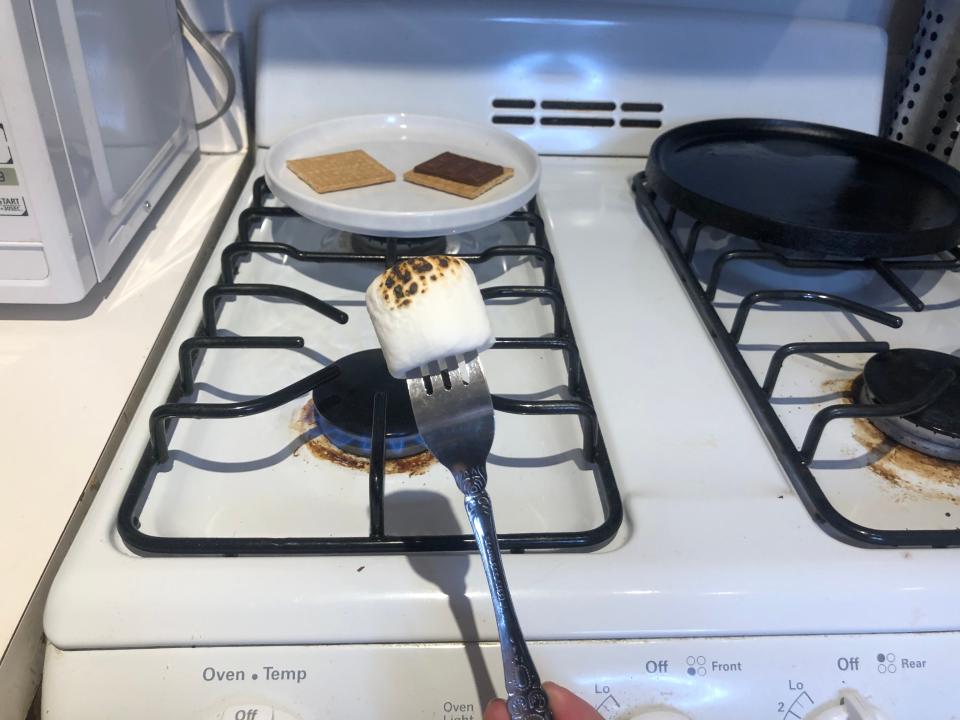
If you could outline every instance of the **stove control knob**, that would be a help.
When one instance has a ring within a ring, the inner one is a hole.
[[[815,710],[806,716],[804,720],[887,720],[887,716],[864,698],[861,694],[854,690],[844,690],[840,692],[838,700],[826,706]]]
[[[659,707],[642,710],[638,713],[629,716],[629,720],[689,720],[689,718],[677,711],[663,707]]]

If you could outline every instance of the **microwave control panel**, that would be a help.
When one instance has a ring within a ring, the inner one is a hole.
[[[42,280],[48,276],[49,272],[35,215],[35,209],[29,200],[25,182],[22,156],[14,142],[10,118],[0,94],[0,261],[0,281],[29,281]]]
[[[3,103],[2,97],[0,97],[0,217],[29,217],[24,189],[19,176],[11,134],[10,124]],[[15,239],[6,236],[4,240]]]

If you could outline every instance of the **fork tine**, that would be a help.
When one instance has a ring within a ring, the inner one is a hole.
[[[482,370],[475,355],[471,360],[467,361],[463,366],[463,374],[465,378],[465,384],[482,380]]]
[[[482,392],[489,396],[489,388],[482,367],[478,358],[475,358],[466,364],[466,371],[469,376],[469,382],[477,387],[477,392]]]
[[[426,378],[417,376],[419,377],[411,377],[407,379],[408,392],[413,400],[416,398],[423,398],[427,397],[427,389]]]
[[[457,387],[459,385],[465,385],[469,382],[464,382],[464,378],[462,372],[464,368],[462,365],[458,365],[457,367],[448,371],[452,389]]]

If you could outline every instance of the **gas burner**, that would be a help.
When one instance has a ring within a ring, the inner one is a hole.
[[[423,255],[446,254],[457,250],[450,247],[446,236],[430,236],[432,237],[408,238],[398,238],[392,240],[396,245],[396,253],[400,255]],[[368,254],[385,254],[388,244],[388,238],[349,233],[347,237],[349,247],[352,252]]]
[[[387,414],[385,455],[387,459],[407,457],[425,450],[414,420],[405,382],[394,378],[388,372],[382,351],[375,349],[358,352],[340,359],[337,363],[341,371],[338,377],[315,388],[313,394],[317,427],[333,445],[345,452],[370,458],[372,443],[372,424],[374,397],[377,392],[385,392],[387,399]]]
[[[908,416],[870,420],[879,430],[894,441],[928,455],[945,460],[960,461],[960,357],[944,353],[919,349],[896,349],[877,354],[868,361],[864,370],[860,401],[866,403],[891,404],[910,400],[922,392],[938,372],[950,368],[957,373],[957,378],[928,408]]]

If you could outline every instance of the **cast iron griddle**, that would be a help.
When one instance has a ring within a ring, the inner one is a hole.
[[[933,254],[956,247],[960,238],[960,173],[943,162],[910,147],[860,132],[810,123],[770,119],[720,119],[684,125],[662,134],[653,145],[645,172],[652,189],[679,210],[708,225],[766,243],[816,254],[878,258]]]

